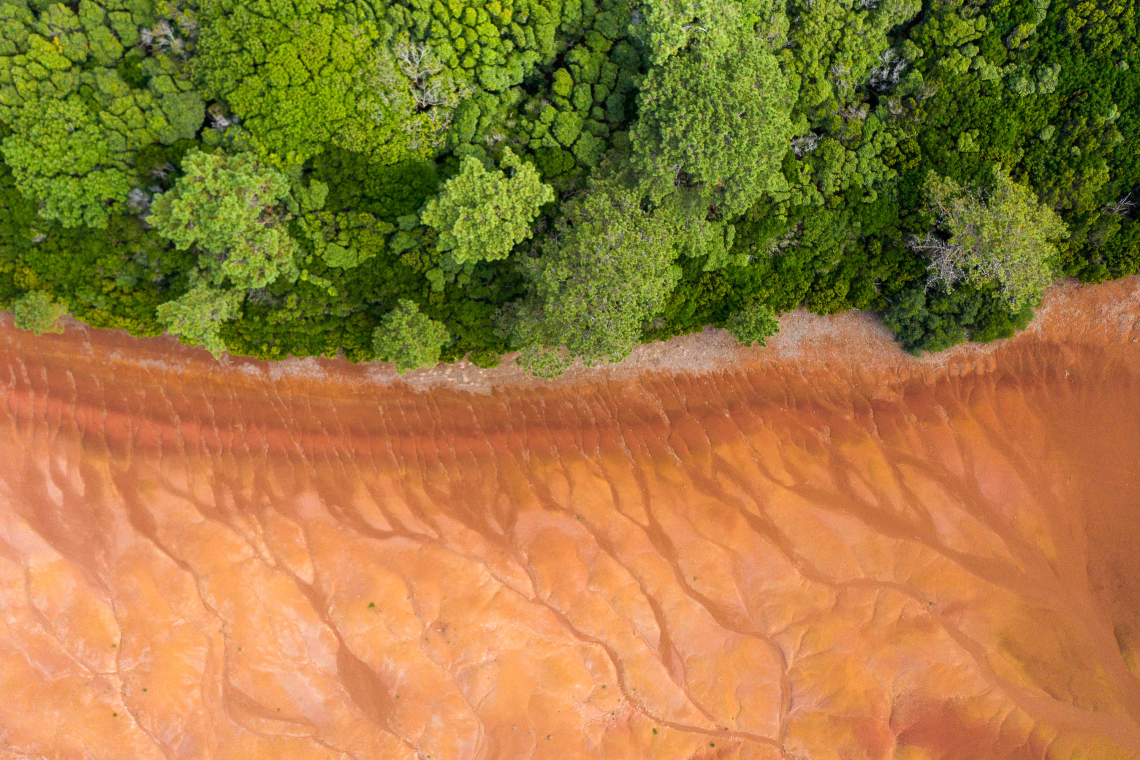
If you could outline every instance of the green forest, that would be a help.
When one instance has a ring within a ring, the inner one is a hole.
[[[492,367],[509,351],[537,376],[555,376],[577,358],[589,365],[625,357],[636,345],[718,325],[748,345],[774,334],[779,314],[802,306],[821,315],[856,309],[877,311],[909,352],[1008,337],[1027,324],[1049,283],[1068,275],[1093,283],[1136,273],[1140,264],[1140,0],[77,0],[0,0],[0,307],[12,310],[18,328],[55,331],[62,315],[143,337],[169,333],[209,351],[271,359],[312,355],[394,363],[400,372],[457,358]]]

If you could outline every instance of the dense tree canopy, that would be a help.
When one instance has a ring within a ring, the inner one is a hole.
[[[631,133],[637,166],[654,195],[660,197],[680,183],[697,183],[710,195],[721,196],[729,213],[742,214],[765,193],[775,193],[787,187],[780,168],[791,134],[789,115],[791,92],[774,54],[768,48],[766,41],[750,29],[723,50],[697,43],[692,50],[674,56],[648,73],[639,97],[641,117]]]
[[[324,0],[307,0],[298,3],[269,0],[205,0],[202,5],[203,25],[198,54],[190,66],[207,97],[223,100],[260,150],[286,163],[299,163],[336,144],[387,164],[408,157],[432,157],[463,90],[455,75],[441,67],[429,47],[390,39],[391,26],[377,20],[373,8]]]
[[[560,367],[564,359],[580,357],[588,364],[623,359],[637,343],[643,323],[662,308],[681,271],[674,266],[676,233],[664,216],[645,212],[638,191],[615,181],[594,183],[583,197],[565,205],[557,233],[545,241],[539,255],[524,266],[531,292],[515,316],[514,329],[520,345],[546,350],[532,353],[531,363],[536,367]]]
[[[29,330],[54,329],[60,314],[145,336],[169,332],[210,350],[269,358],[316,355],[396,362],[400,370],[464,358],[488,367],[513,350],[536,373],[557,372],[577,357],[589,363],[621,358],[637,344],[717,325],[750,345],[772,335],[778,314],[801,306],[826,315],[851,308],[878,311],[908,351],[936,351],[962,341],[1004,338],[1027,325],[1046,285],[1063,275],[1094,283],[1140,270],[1140,0],[945,0],[271,0],[5,0],[0,3],[0,302]]]
[[[787,22],[781,10],[767,0],[735,0],[731,2],[720,0],[648,0],[640,5],[644,18],[640,20],[635,30],[648,45],[651,61],[658,66],[693,43],[714,55],[733,48],[745,37],[750,36],[760,26],[768,43],[774,43],[782,39]]]
[[[373,333],[373,346],[378,359],[395,363],[398,372],[402,373],[422,367],[435,365],[439,360],[442,348],[450,339],[449,333],[443,324],[421,313],[417,304],[409,299],[401,299],[396,308],[387,313]]]
[[[250,153],[231,155],[193,151],[183,159],[184,173],[171,190],[156,197],[147,221],[179,249],[198,248],[201,268],[219,285],[224,279],[238,289],[265,287],[282,274],[297,276],[294,258],[296,244],[288,232],[278,208],[290,194],[289,182],[281,172],[262,163]]]
[[[954,181],[931,173],[923,188],[940,226],[950,235],[946,241],[930,233],[911,244],[931,259],[931,282],[941,282],[947,289],[963,277],[977,286],[995,280],[1003,296],[1013,308],[1020,309],[1037,300],[1053,278],[1053,266],[1057,253],[1054,242],[1068,236],[1068,229],[1051,208],[1041,205],[1033,192],[1013,181],[998,167],[993,189],[987,193],[968,193]]]
[[[42,291],[34,290],[29,292],[14,302],[12,307],[15,326],[21,329],[29,330],[38,335],[48,332],[62,332],[62,327],[58,327],[58,321],[66,312],[66,307],[57,301],[49,294]]]
[[[502,168],[513,172],[509,178],[503,171],[488,171],[478,159],[468,156],[463,160],[460,172],[445,183],[438,197],[428,201],[421,214],[422,222],[438,232],[438,248],[446,252],[457,265],[501,259],[509,255],[514,246],[531,236],[531,225],[543,205],[554,201],[554,190],[542,181],[533,165],[521,161],[507,147],[501,162]]]
[[[157,8],[148,1],[86,0],[73,4],[5,0],[0,7],[0,120],[10,131],[0,150],[22,193],[39,203],[41,216],[71,226],[105,227],[110,214],[123,210],[132,188],[146,185],[148,178],[139,172],[138,153],[155,143],[167,145],[194,138],[204,118],[204,101],[182,74],[182,57],[188,49],[189,20],[172,7]]]

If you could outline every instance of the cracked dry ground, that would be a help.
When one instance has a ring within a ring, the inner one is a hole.
[[[1140,280],[1054,291],[1034,330],[993,350],[965,349],[932,365],[905,358],[860,317],[806,318],[821,338],[752,352],[733,369],[700,375],[653,372],[544,386],[502,385],[485,395],[371,382],[362,369],[331,361],[305,364],[305,373],[238,359],[225,366],[167,340],[142,341],[70,327],[64,336],[34,339],[7,326],[0,331],[0,752],[4,758],[678,758],[835,759],[1138,758],[1140,750]]]

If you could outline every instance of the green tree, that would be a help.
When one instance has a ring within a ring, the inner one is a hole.
[[[730,213],[740,214],[764,194],[787,188],[779,164],[788,150],[791,128],[788,112],[793,95],[775,57],[758,35],[749,31],[724,52],[699,44],[648,73],[640,94],[641,119],[631,132],[635,163],[654,199],[661,199],[678,184],[699,183],[710,198],[723,203]]]
[[[59,333],[64,332],[62,326],[58,325],[58,320],[68,312],[66,306],[59,302],[51,294],[38,290],[32,290],[13,303],[14,324],[18,328],[31,331],[38,336],[44,333]]]
[[[732,250],[736,231],[734,226],[721,218],[710,218],[710,205],[704,193],[686,188],[680,188],[664,200],[657,210],[674,228],[678,237],[679,251],[688,257],[701,257],[705,260],[704,271],[712,271],[730,264],[744,265],[747,260],[746,254],[733,254]]]
[[[69,227],[85,225],[98,228],[105,227],[112,211],[126,199],[131,185],[129,175],[114,160],[105,134],[85,106],[78,99],[34,101],[22,109],[12,124],[19,131],[3,141],[3,158],[12,170],[21,193],[40,202],[40,213],[44,218],[56,220]]]
[[[998,283],[1003,298],[1013,310],[1020,310],[1039,298],[1055,276],[1053,263],[1058,255],[1054,241],[1068,237],[1068,229],[1052,209],[1040,203],[1033,191],[1013,181],[1000,167],[995,170],[995,186],[988,192],[968,192],[954,181],[931,172],[927,177],[924,188],[929,209],[935,214],[938,225],[948,234],[948,240],[931,233],[912,241],[912,247],[928,257],[930,281],[951,288],[955,282],[964,279],[977,287],[991,280]]]
[[[226,100],[263,154],[272,155],[283,164],[299,164],[334,145],[361,153],[378,162],[393,163],[403,159],[433,157],[449,124],[451,112],[465,93],[462,82],[451,75],[426,45],[391,38],[391,27],[372,18],[372,10],[333,0],[306,0],[296,3],[280,3],[269,0],[203,0],[202,9],[203,26],[197,56],[190,64],[205,95]]]
[[[241,289],[264,287],[283,274],[294,280],[297,275],[294,253],[297,246],[285,227],[289,217],[279,208],[290,196],[290,184],[286,175],[264,163],[251,153],[232,155],[192,151],[183,160],[184,174],[171,190],[155,198],[148,222],[183,251],[195,245],[200,249],[199,264],[217,286],[227,278],[234,287]]]
[[[439,232],[439,248],[447,252],[456,265],[506,258],[516,244],[531,237],[530,225],[538,215],[541,206],[554,200],[554,190],[542,181],[532,164],[522,161],[507,147],[500,162],[502,169],[513,170],[511,176],[500,170],[488,171],[479,159],[469,156],[463,160],[460,173],[446,182],[438,197],[429,200],[421,213],[421,221]]]
[[[729,318],[725,326],[730,333],[741,344],[748,347],[758,344],[763,347],[767,338],[776,334],[779,330],[779,325],[771,309],[758,301],[754,301],[741,310],[733,313]]]
[[[433,366],[439,362],[442,347],[450,341],[449,332],[443,324],[421,313],[417,304],[409,299],[400,299],[397,307],[384,316],[381,326],[373,331],[373,348],[377,360],[395,363],[397,371],[402,374],[422,367]]]
[[[216,289],[205,282],[199,281],[186,293],[179,298],[157,306],[157,317],[160,323],[185,343],[202,346],[217,356],[227,349],[219,333],[222,323],[238,317],[245,294],[240,291]]]
[[[68,226],[106,227],[110,215],[123,211],[131,189],[149,186],[154,178],[138,176],[135,165],[139,152],[156,143],[167,145],[194,137],[204,117],[204,104],[182,73],[182,60],[192,46],[193,19],[167,3],[162,14],[147,0],[85,0],[72,4],[7,0],[0,5],[0,122],[9,130],[0,149],[22,193],[40,203],[40,215]]]
[[[938,352],[966,340],[985,342],[1010,337],[1023,328],[1032,320],[1033,308],[1028,306],[1015,311],[1003,300],[995,296],[996,284],[988,283],[980,289],[964,282],[950,291],[943,286],[925,287],[919,282],[896,296],[890,306],[882,315],[884,324],[891,329],[904,349],[917,355],[925,351]]]
[[[661,309],[681,273],[674,263],[676,256],[676,231],[667,219],[643,210],[639,192],[617,181],[595,181],[584,196],[566,204],[556,232],[541,243],[541,254],[523,266],[530,292],[516,313],[509,315],[516,343],[529,349],[522,363],[539,374],[558,374],[572,359],[580,356],[588,366],[601,361],[619,361],[630,353],[640,337],[644,322]]]
[[[796,20],[789,36],[793,42],[788,69],[800,81],[797,110],[812,116],[832,115],[840,107],[862,99],[861,86],[869,83],[880,91],[897,82],[908,64],[891,49],[890,31],[919,13],[923,4],[917,0],[879,0],[873,3],[860,0],[790,0],[787,13]],[[912,55],[922,55],[911,42]]]
[[[645,0],[642,4],[642,21],[630,30],[644,38],[648,44],[652,63],[659,65],[694,41],[714,51],[720,51],[730,47],[744,34],[751,31],[751,27],[759,22],[772,34],[771,41],[777,39],[786,27],[787,21],[774,13],[770,0]]]
[[[376,219],[373,215],[365,213],[335,213],[322,211],[307,214],[300,218],[299,226],[311,243],[313,252],[329,266],[344,269],[352,268],[384,251],[386,246],[386,236],[395,229],[393,225]]]

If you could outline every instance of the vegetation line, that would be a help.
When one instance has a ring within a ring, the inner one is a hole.
[[[854,308],[878,311],[906,349],[918,352],[1009,336],[1026,325],[1049,282],[1066,274],[1094,283],[1140,270],[1140,50],[1137,0],[90,0],[4,0],[0,5],[0,307],[13,309],[18,327],[53,331],[61,314],[145,336],[170,331],[189,344],[268,359],[320,355],[395,362],[400,372],[461,357],[491,367],[509,350],[535,375],[558,375],[576,357],[588,364],[624,358],[638,343],[723,325],[743,343],[762,342],[778,328],[774,316],[801,305],[823,314]]]

